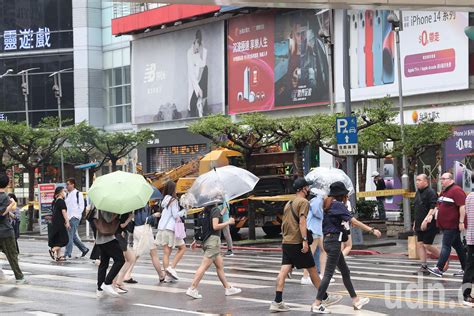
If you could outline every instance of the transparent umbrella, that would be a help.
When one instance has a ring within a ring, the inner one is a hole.
[[[260,179],[247,170],[233,166],[223,166],[225,167],[216,168],[198,177],[186,194],[182,196],[180,201],[182,206],[187,207],[200,207],[216,203],[220,203],[226,200],[230,200],[249,192],[252,191],[259,180]]]
[[[311,192],[315,194],[328,195],[330,190],[330,185],[335,182],[339,181],[343,182],[349,192],[351,196],[354,192],[354,187],[350,179],[345,172],[340,169],[335,168],[317,167],[308,173],[304,178],[309,181],[313,181],[313,183],[310,187]]]

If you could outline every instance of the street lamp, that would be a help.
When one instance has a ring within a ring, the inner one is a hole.
[[[24,96],[25,107],[26,119],[26,123],[28,127],[29,125],[29,120],[28,105],[29,85],[29,79],[28,81],[30,71],[38,70],[39,68],[37,67],[35,68],[31,68],[18,72],[17,75],[21,75],[22,77],[22,85],[21,83],[22,92]]]
[[[53,73],[48,77],[53,77],[54,81],[54,83],[52,89],[57,101],[58,110],[59,126],[60,130],[62,127],[62,120],[61,107],[62,91],[62,87],[61,74],[69,71],[73,69],[71,68],[66,68],[68,69],[63,69]],[[61,147],[60,151],[61,167],[61,175],[62,183],[65,183],[64,164],[64,162],[63,151]]]
[[[402,19],[402,13],[403,12],[399,11],[399,17],[393,13],[389,14],[387,18],[387,21],[392,24],[392,29],[395,33],[396,46],[397,52],[397,64],[398,76],[399,98],[400,125],[401,133],[401,141],[403,145],[405,142],[404,120],[403,105],[403,98],[402,75],[401,65],[400,42],[400,36],[399,32],[403,30],[401,21]],[[404,195],[403,198],[403,205],[404,227],[405,231],[407,232],[411,230],[411,222],[410,203],[409,198]],[[402,161],[402,167],[403,171],[402,178],[402,189],[408,192],[409,186],[409,178],[407,172],[407,158],[405,153],[403,150]]]
[[[13,73],[13,69],[8,69],[4,74],[0,75],[0,79],[6,76],[8,76],[12,71]]]

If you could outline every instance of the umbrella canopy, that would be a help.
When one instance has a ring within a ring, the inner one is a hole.
[[[226,200],[230,200],[249,192],[252,191],[259,180],[260,179],[247,170],[233,166],[223,166],[225,167],[216,168],[198,177],[186,194],[181,197],[181,205],[188,207],[200,207],[216,203],[220,203]]]
[[[159,200],[163,198],[163,196],[159,189],[152,185],[151,186],[151,187],[153,191],[152,196],[151,194],[150,200]]]
[[[335,182],[339,181],[343,182],[347,190],[349,190],[349,195],[352,195],[354,192],[354,188],[352,182],[345,172],[336,168],[316,167],[306,175],[305,179],[309,181],[313,181],[313,183],[310,187],[311,192],[315,194],[324,195],[328,195],[330,190],[330,185]]]
[[[130,212],[145,206],[149,200],[153,192],[153,190],[149,183],[140,175],[119,171],[118,171],[99,177],[95,180],[88,193],[91,200],[98,209],[118,214],[122,214]]]

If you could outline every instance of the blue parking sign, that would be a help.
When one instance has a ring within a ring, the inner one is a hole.
[[[354,116],[336,118],[336,135],[339,153],[339,154],[344,155],[358,155],[358,147],[357,124],[357,118]]]

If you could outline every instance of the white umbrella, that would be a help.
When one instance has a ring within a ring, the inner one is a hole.
[[[225,200],[230,200],[249,192],[252,191],[259,180],[260,179],[247,170],[233,166],[223,166],[225,167],[216,168],[198,177],[186,194],[181,197],[181,205],[188,207],[199,207],[222,202]]]
[[[315,194],[324,195],[328,195],[330,190],[330,185],[335,182],[339,181],[343,183],[348,191],[349,189],[349,195],[352,195],[354,192],[354,187],[350,179],[345,172],[340,169],[335,168],[317,167],[308,173],[304,178],[309,181],[313,181],[313,183],[310,187],[311,192]]]

